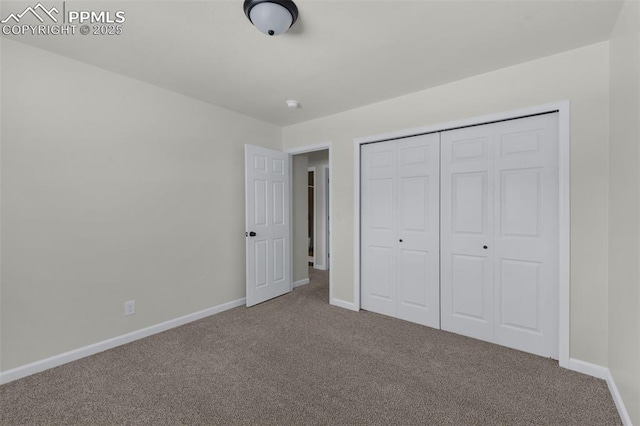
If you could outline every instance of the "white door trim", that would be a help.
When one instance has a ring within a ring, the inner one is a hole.
[[[317,243],[317,219],[316,215],[317,197],[317,189],[318,191],[317,182],[317,171],[315,166],[306,168],[308,172],[313,172],[313,210],[314,208],[313,215],[313,238],[314,246],[313,267],[315,268],[317,261],[317,249],[316,251]]]
[[[332,177],[333,169],[333,162],[332,158],[333,154],[332,145],[331,141],[321,143],[286,149],[283,151],[291,155],[301,154],[324,150],[329,150],[329,184],[332,185],[333,181]],[[334,300],[333,291],[334,282],[333,275],[333,268],[330,268],[329,273],[329,304],[341,306]],[[333,246],[333,220],[330,224],[329,234],[330,236],[326,249],[327,253]],[[333,192],[335,191],[330,190],[329,195],[330,206],[333,206]],[[292,188],[290,188],[289,195],[291,203],[292,201]],[[291,265],[293,265],[293,260],[291,259]],[[291,251],[291,256],[293,256],[293,251]],[[292,222],[290,219],[290,225]]]
[[[323,196],[324,198],[322,211],[324,224],[324,231],[322,236],[323,246],[325,247],[324,254],[324,269],[326,270],[330,268],[329,258],[330,258],[329,244],[330,232],[330,197],[331,195],[329,186],[331,182],[329,178],[330,169],[329,165],[323,167],[323,178],[324,192]]]
[[[360,146],[366,143],[377,142],[435,132],[517,118],[549,112],[558,111],[559,118],[559,261],[559,366],[569,369],[570,337],[570,225],[570,101],[566,100],[554,103],[491,114],[422,127],[363,137],[354,139],[354,282],[353,290],[354,310],[360,310]]]

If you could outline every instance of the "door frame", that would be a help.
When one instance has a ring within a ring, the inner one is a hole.
[[[314,257],[313,268],[320,270],[327,270],[329,265],[328,261],[329,255],[328,247],[329,235],[328,205],[329,187],[329,174],[330,168],[327,164],[326,166],[309,166],[307,171],[314,171],[314,222],[313,226],[314,246]],[[321,243],[324,249],[321,257],[318,255],[319,251],[315,248]],[[322,223],[323,232],[318,232],[318,224]]]
[[[333,183],[332,175],[333,171],[333,155],[332,142],[327,140],[327,142],[286,149],[282,152],[288,153],[290,157],[294,155],[310,153],[317,151],[328,150],[329,164],[328,168],[329,174],[329,184],[328,189]],[[329,239],[325,244],[327,254],[333,246],[333,221],[329,221]],[[334,283],[333,276],[333,268],[329,268],[329,304],[334,300],[333,293],[333,287]],[[290,251],[291,276],[293,276],[293,250]],[[290,209],[290,232],[293,237],[292,222],[292,209]],[[332,189],[329,193],[330,206],[333,205],[333,192]],[[289,189],[290,204],[293,200],[292,184]],[[290,175],[292,172],[292,167],[290,167]]]
[[[307,172],[313,172],[313,232],[314,252],[313,259],[313,268],[317,263],[317,253],[316,249],[317,235],[317,219],[316,215],[317,197],[317,171],[315,166],[307,167]]]
[[[330,201],[331,194],[330,189],[330,185],[331,181],[329,177],[330,170],[331,170],[329,161],[329,165],[323,167],[323,178],[325,191],[324,194],[323,211],[322,209],[324,225],[324,230],[323,234],[325,251],[324,262],[325,270],[330,269],[330,254],[329,247],[330,249],[329,241],[331,233],[330,232],[331,216],[330,211],[331,206]]]
[[[354,254],[354,292],[353,296],[354,304],[354,310],[358,311],[361,307],[361,298],[360,267],[361,263],[360,230],[360,148],[362,144],[378,142],[467,127],[552,112],[559,112],[559,144],[558,148],[559,170],[559,290],[558,298],[559,304],[559,340],[558,353],[560,367],[570,368],[570,100],[552,103],[468,118],[427,126],[368,136],[354,139]]]

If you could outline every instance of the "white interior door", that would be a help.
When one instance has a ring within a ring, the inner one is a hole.
[[[558,358],[558,178],[558,114],[547,114],[538,116],[444,132],[442,136],[442,234],[442,328],[447,330],[552,358]]]
[[[362,308],[433,327],[439,328],[439,134],[431,134],[398,140],[366,145],[362,146],[361,205],[361,246]]]
[[[397,317],[436,328],[440,328],[439,244],[439,184],[440,143],[438,134],[430,134],[397,141],[398,164],[397,177],[397,227],[398,246],[397,260],[398,270]]]
[[[289,164],[289,155],[282,152],[245,144],[246,247],[246,306],[252,306],[291,291],[290,249],[291,251],[289,191],[290,183]]]

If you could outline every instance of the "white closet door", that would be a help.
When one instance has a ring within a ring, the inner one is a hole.
[[[363,309],[395,317],[396,309],[396,292],[397,282],[396,257],[397,243],[395,226],[397,210],[396,200],[397,172],[396,141],[390,141],[364,145],[361,148],[361,304]]]
[[[442,328],[447,330],[544,356],[558,358],[558,129],[557,113],[538,116],[451,131],[442,133],[442,231]]]
[[[431,134],[393,141],[362,145],[361,152],[361,287],[363,309],[392,316],[438,328],[439,324],[439,134]]]
[[[495,124],[495,157],[496,171],[494,265],[495,342],[528,352],[558,359],[558,285],[559,239],[558,113],[538,116]]]
[[[441,212],[441,289],[442,329],[488,341],[493,339],[493,311],[494,305],[492,256],[493,248],[493,215],[494,205],[492,196],[494,187],[493,158],[493,128],[489,126],[476,126],[442,133]]]
[[[406,320],[437,328],[440,327],[439,251],[439,134],[433,134],[399,140],[397,144],[398,162],[397,201],[398,205],[397,224],[398,249],[397,258],[398,271],[397,304],[397,317]]]

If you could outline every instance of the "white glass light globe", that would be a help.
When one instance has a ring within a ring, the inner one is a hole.
[[[278,35],[284,33],[292,24],[293,19],[291,14],[286,8],[275,3],[267,2],[263,2],[253,7],[250,12],[250,21],[262,32],[269,35]]]

